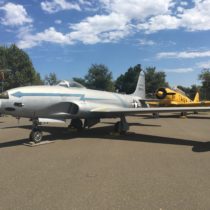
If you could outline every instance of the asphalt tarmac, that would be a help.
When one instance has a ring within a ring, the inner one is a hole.
[[[183,119],[177,117],[171,118],[167,115],[158,119],[154,119],[149,116],[133,116],[127,118],[130,125],[130,132],[124,136],[117,136],[111,133],[115,120],[107,119],[91,129],[78,133],[74,131],[70,132],[62,125],[47,125],[43,128],[45,140],[55,141],[51,143],[33,147],[25,146],[28,141],[31,124],[27,119],[21,119],[18,126],[17,120],[10,117],[0,117],[0,210],[67,210],[123,210],[134,209],[156,210],[183,209],[187,210],[210,209],[210,115],[200,114]]]

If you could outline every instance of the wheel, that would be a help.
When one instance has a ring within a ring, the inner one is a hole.
[[[159,113],[153,113],[153,118],[159,118]]]
[[[34,141],[34,143],[38,143],[41,142],[43,136],[41,131],[37,130],[33,130],[32,132],[31,130],[30,137],[29,135],[30,140]]]
[[[127,130],[126,129],[125,130],[123,125],[122,122],[119,121],[115,124],[114,129],[115,132],[120,134],[121,135],[127,134],[126,133]]]
[[[181,112],[181,115],[179,116],[183,117],[187,117],[187,112]]]
[[[114,129],[115,132],[120,134],[121,135],[125,135],[126,133],[129,129],[129,127],[127,123],[122,121],[119,121],[115,124]]]
[[[83,126],[83,123],[81,119],[72,119],[71,123],[69,127],[72,128],[72,127],[77,129],[78,131],[82,130]]]

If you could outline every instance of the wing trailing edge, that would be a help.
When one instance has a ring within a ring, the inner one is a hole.
[[[179,107],[155,108],[120,108],[113,107],[115,108],[107,107],[102,107],[104,108],[100,108],[91,110],[92,113],[96,113],[100,114],[100,113],[125,114],[125,115],[139,113],[159,113],[182,112],[187,112],[194,111],[205,112],[210,111],[210,107]]]

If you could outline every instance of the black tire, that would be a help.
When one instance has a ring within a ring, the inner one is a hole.
[[[72,127],[78,130],[79,131],[81,131],[83,128],[83,123],[81,119],[72,119],[71,123],[69,127],[71,128]]]
[[[119,122],[115,123],[114,128],[114,132],[119,133],[121,135],[125,135],[127,132],[127,130],[125,130],[124,131],[123,126],[121,121],[117,121]]]
[[[34,143],[38,143],[42,141],[43,135],[41,131],[39,130],[35,130],[31,131],[29,138],[30,138],[30,141],[31,139]]]

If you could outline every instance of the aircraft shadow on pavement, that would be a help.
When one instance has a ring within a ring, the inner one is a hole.
[[[167,114],[162,115],[164,114],[159,114],[159,117],[155,117],[151,114],[141,114],[131,115],[134,117],[138,117],[136,118],[142,117],[142,119],[151,119],[166,118],[180,118],[180,114],[174,113],[176,114],[165,115]]]
[[[125,135],[117,135],[117,136],[112,134],[113,130],[113,126],[103,126],[105,127],[90,128],[92,129],[83,130],[82,132],[78,132],[74,131],[73,132],[69,131],[64,127],[42,127],[43,131],[49,133],[48,135],[44,135],[43,140],[55,141],[64,140],[72,140],[76,138],[80,138],[84,139],[86,138],[101,139],[105,139],[125,141],[146,142],[148,143],[159,144],[177,145],[184,146],[191,146],[193,152],[206,152],[210,151],[210,142],[203,142],[191,140],[182,139],[165,137],[157,136],[153,135],[141,134],[129,132]],[[16,146],[21,145],[25,143],[28,143],[28,138],[26,139],[14,140],[12,141],[0,143],[0,148],[3,148]],[[26,129],[30,129],[32,127],[30,126],[22,126],[22,128]]]
[[[210,116],[187,116],[187,118],[192,119],[208,119],[209,121],[210,117]]]
[[[155,127],[161,127],[161,125],[153,124],[138,123],[137,123],[128,123],[130,127],[131,126],[140,126],[143,127],[141,126]],[[109,124],[113,125],[116,123],[111,122],[101,122],[102,124],[106,124],[111,125]]]

